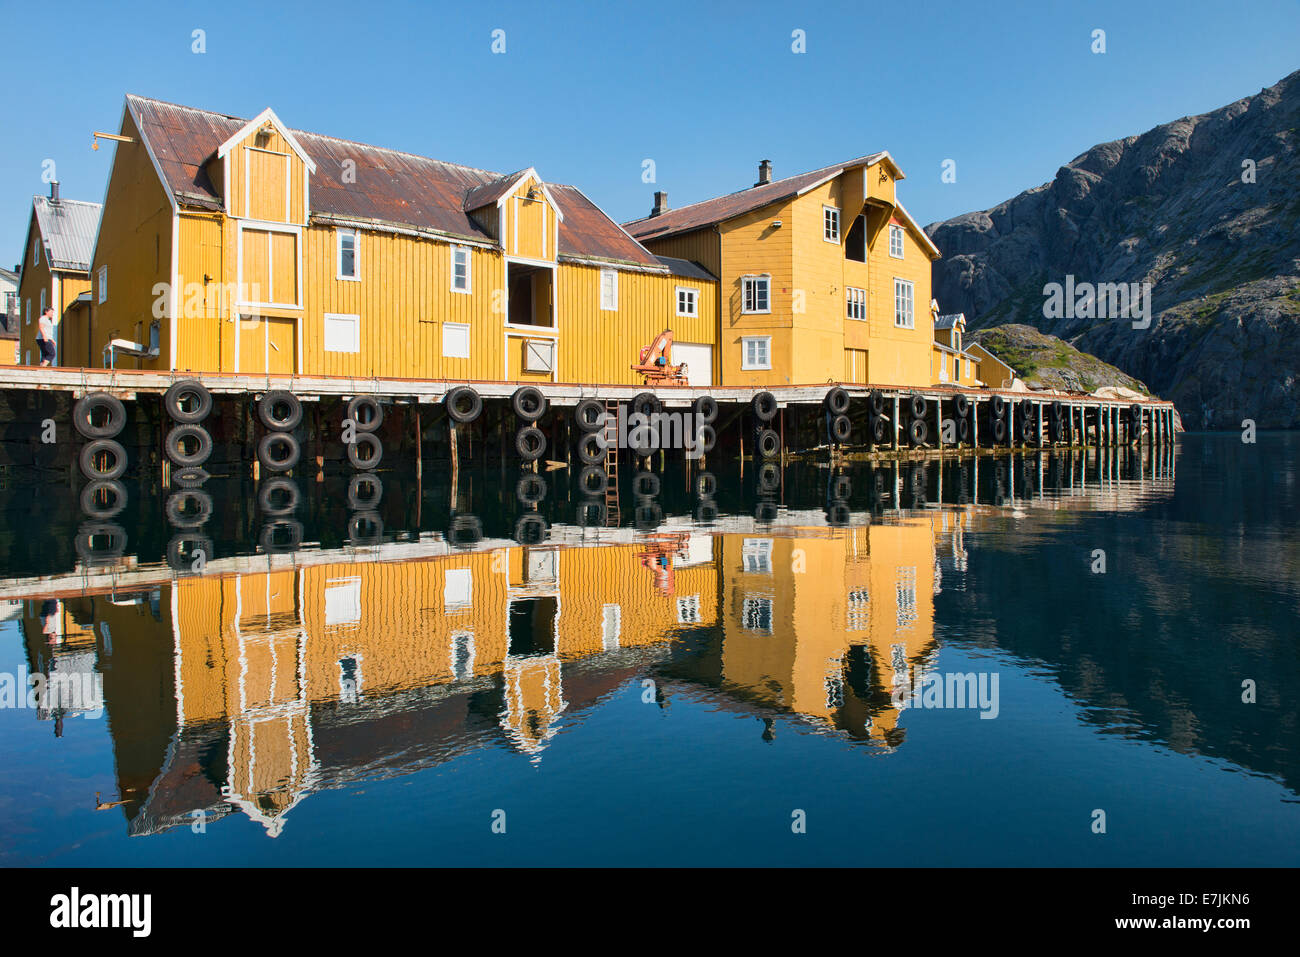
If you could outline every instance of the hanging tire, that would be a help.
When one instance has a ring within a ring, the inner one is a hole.
[[[593,496],[602,494],[608,489],[608,476],[604,469],[590,465],[581,470],[577,479],[579,490],[585,495]]]
[[[751,411],[760,422],[769,422],[777,416],[778,404],[773,394],[767,391],[763,391],[756,394],[751,401]]]
[[[908,428],[908,432],[909,440],[913,446],[920,446],[924,444],[928,437],[928,427],[926,422],[922,419],[913,419]]]
[[[352,421],[356,430],[362,432],[375,432],[383,422],[384,416],[383,408],[378,399],[370,395],[354,396],[347,404],[346,417]]]
[[[843,444],[847,443],[851,435],[852,429],[852,423],[848,416],[843,414],[839,414],[830,419],[829,426],[829,433],[832,441],[839,444]]]
[[[263,514],[270,517],[280,517],[290,515],[297,509],[300,499],[300,490],[298,484],[289,478],[280,476],[272,478],[261,484],[258,494],[258,505]],[[278,493],[283,493],[285,498],[277,504],[276,497]]]
[[[835,387],[828,392],[824,398],[825,406],[833,416],[844,415],[848,411],[851,401],[849,393],[843,387]]]
[[[871,427],[872,441],[874,445],[884,444],[889,438],[889,428],[890,424],[887,419],[878,416],[873,418]]]
[[[514,531],[514,540],[523,545],[538,545],[546,540],[548,531],[545,519],[539,513],[531,512],[518,517]]]
[[[123,403],[117,398],[107,393],[100,392],[86,395],[76,402],[73,409],[73,424],[78,433],[88,439],[103,439],[116,437],[126,425],[126,413]],[[101,413],[105,418],[103,425],[94,425],[95,413]]]
[[[379,477],[371,473],[356,474],[350,479],[347,491],[347,502],[350,509],[359,511],[376,509],[381,501],[383,493],[383,484]]]
[[[125,472],[128,465],[126,449],[115,440],[105,438],[92,441],[83,446],[79,455],[79,464],[83,475],[91,479],[108,480],[119,479]],[[97,462],[98,457],[106,452],[111,458],[111,464],[101,467]]]
[[[716,494],[718,487],[717,479],[711,472],[702,472],[696,477],[695,490],[697,495],[701,497],[710,498]]]
[[[964,418],[959,418],[956,424],[956,432],[958,441],[964,443],[969,440],[970,432],[970,424],[968,419]]]
[[[762,429],[756,436],[755,444],[759,455],[765,458],[771,458],[777,456],[781,450],[781,441],[778,433],[770,429]]]
[[[999,419],[1004,418],[1007,411],[1007,402],[1003,396],[996,395],[992,397],[990,406],[993,417]]]
[[[449,417],[455,422],[464,424],[475,421],[483,411],[483,401],[476,391],[466,385],[450,390],[444,398],[443,403]]]
[[[883,394],[878,390],[872,390],[869,395],[868,402],[869,410],[872,416],[879,416],[885,413],[885,400]]]
[[[212,541],[209,537],[195,534],[191,532],[180,532],[167,543],[165,550],[167,564],[174,571],[180,572],[195,571],[194,562],[199,557],[205,563],[213,558],[215,553]],[[187,543],[191,545],[187,558],[184,547]]]
[[[770,494],[778,491],[781,483],[781,475],[779,467],[774,463],[769,462],[760,466],[758,474],[758,489],[760,494]]]
[[[353,513],[349,519],[347,529],[347,536],[352,545],[363,547],[380,545],[383,541],[384,525],[382,519],[376,510],[362,510]]]
[[[285,554],[293,552],[301,547],[304,531],[302,523],[292,520],[280,519],[268,522],[264,525],[259,537],[259,543],[265,554]]]
[[[346,445],[347,455],[350,463],[356,470],[371,470],[377,467],[383,456],[383,449],[381,441],[374,433],[360,432],[355,435],[353,442]],[[369,455],[363,455],[361,451],[362,447],[369,449]]]
[[[603,431],[606,412],[605,403],[593,398],[588,398],[580,401],[574,409],[574,420],[579,429],[585,433],[591,433]]]
[[[469,514],[453,516],[446,537],[450,545],[457,548],[467,548],[477,544],[483,538],[483,531],[481,522],[475,515]]]
[[[699,421],[709,425],[715,422],[719,413],[719,407],[717,401],[711,396],[706,395],[697,398],[693,404],[692,408]]]
[[[913,394],[909,400],[909,409],[913,418],[920,419],[924,417],[927,409],[927,402],[925,398],[918,394]]]
[[[518,502],[527,505],[537,504],[544,500],[548,491],[548,485],[546,479],[541,474],[526,474],[519,479],[516,485],[515,495]]]
[[[1142,406],[1134,402],[1129,408],[1129,418],[1131,423],[1136,426],[1141,424],[1142,414]]]
[[[637,473],[633,481],[634,494],[647,497],[655,497],[659,495],[661,490],[661,483],[659,477],[655,473],[641,471]]]
[[[519,429],[516,435],[515,442],[516,449],[521,459],[526,462],[532,462],[541,458],[545,453],[547,444],[545,435],[535,425]]]
[[[208,389],[197,379],[186,379],[175,382],[165,393],[163,399],[164,406],[170,418],[175,422],[182,424],[196,424],[207,418],[213,407],[213,398]]]
[[[1051,413],[1054,418],[1059,419],[1063,417],[1064,409],[1063,403],[1059,400],[1053,400],[1050,405]]]
[[[274,472],[281,472],[290,470],[298,463],[301,453],[300,445],[292,434],[284,432],[272,432],[265,435],[258,444],[258,462],[264,467]],[[359,439],[369,433],[363,433],[358,435]]]
[[[954,414],[959,418],[964,418],[968,415],[970,408],[970,403],[968,398],[963,394],[958,394],[952,399]]]
[[[107,522],[89,522],[81,525],[74,540],[74,549],[82,563],[89,566],[117,563],[125,554],[129,538],[125,530],[119,525]]]
[[[196,528],[204,524],[211,518],[213,511],[213,501],[211,495],[198,489],[183,489],[169,496],[165,504],[165,514],[169,524],[178,529]],[[187,508],[192,502],[195,508],[192,512]]]
[[[211,455],[213,448],[213,441],[210,434],[203,425],[196,424],[181,424],[173,427],[166,436],[164,446],[167,457],[174,465],[184,469],[199,467],[205,463]],[[187,440],[192,440],[197,444],[193,451],[187,452],[186,447]]]
[[[538,388],[531,386],[523,386],[515,391],[511,399],[512,408],[518,418],[528,421],[536,421],[544,415],[548,407],[548,400]]]
[[[80,496],[81,511],[89,518],[99,521],[105,521],[114,517],[121,513],[128,503],[128,493],[124,484],[116,480],[105,480],[101,479],[87,483]],[[99,502],[100,497],[108,498],[106,502]]]
[[[303,414],[302,402],[292,393],[286,390],[271,390],[264,394],[257,404],[258,417],[266,428],[275,431],[289,432],[296,429],[301,422]]]
[[[1004,418],[995,418],[992,424],[992,434],[995,443],[1002,443],[1006,441],[1008,430],[1007,423]]]
[[[643,392],[635,396],[630,403],[631,412],[647,416],[662,410],[662,405],[659,399],[651,392]]]
[[[576,453],[580,461],[585,465],[596,465],[604,461],[606,457],[605,439],[602,433],[588,432],[582,435],[577,444]]]

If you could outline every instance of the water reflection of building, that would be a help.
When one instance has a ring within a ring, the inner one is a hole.
[[[290,811],[312,791],[370,777],[407,773],[492,742],[503,742],[536,761],[565,722],[634,677],[656,675],[669,684],[684,681],[756,715],[777,710],[889,746],[902,740],[888,690],[893,668],[916,665],[932,651],[935,550],[930,518],[913,518],[894,525],[756,533],[685,533],[598,547],[520,547],[415,560],[325,564],[255,574],[182,578],[140,601],[116,604],[103,596],[68,599],[62,606],[100,661],[117,760],[119,791],[132,833],[141,834],[239,810],[277,835]],[[43,644],[37,617],[26,631],[30,648]]]

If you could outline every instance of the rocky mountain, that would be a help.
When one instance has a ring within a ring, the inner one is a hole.
[[[1023,324],[1008,324],[977,330],[967,336],[968,341],[979,343],[1012,366],[1030,388],[1059,389],[1090,392],[1103,386],[1120,386],[1140,392],[1150,392],[1144,383],[1092,355],[1080,351],[1066,341]]]
[[[1008,323],[1032,325],[1145,381],[1152,392],[1174,401],[1188,428],[1239,428],[1246,417],[1262,428],[1300,428],[1300,74],[1299,70],[1269,88],[1210,113],[1176,120],[1137,136],[1095,146],[1060,169],[1053,181],[1025,192],[992,209],[929,225],[926,230],[945,256],[935,265],[934,292],[945,312],[965,312],[970,331]],[[1120,284],[1140,305],[1148,292],[1149,324],[1139,308],[1124,312]]]

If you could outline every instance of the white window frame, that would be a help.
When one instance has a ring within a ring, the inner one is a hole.
[[[846,319],[857,321],[866,321],[866,290],[861,287],[846,287]]]
[[[35,237],[33,240],[33,266],[40,266],[40,257],[41,245],[39,237]]]
[[[97,271],[97,303],[103,303],[107,301],[108,268],[107,265],[101,265]]]
[[[449,285],[452,292],[463,294],[472,294],[472,252],[471,247],[463,245],[452,245],[450,249],[450,264]],[[464,253],[464,264],[465,272],[463,289],[458,286],[456,277],[457,257],[459,253]]]
[[[618,311],[618,271],[613,269],[600,269],[599,287],[600,309],[604,311]],[[606,287],[606,280],[609,280],[609,288]]]
[[[40,293],[39,314],[43,316],[46,308],[46,304],[47,290],[41,289]]]
[[[323,318],[323,350],[338,353],[360,354],[360,314],[324,313]],[[351,342],[352,348],[339,348],[331,347],[329,332],[331,321],[339,322],[344,320],[350,321],[352,325]]]
[[[774,538],[743,538],[742,543],[742,550],[741,555],[743,571],[748,574],[773,574]]]
[[[915,305],[914,282],[894,276],[894,289],[895,313],[894,324],[896,328],[915,329]],[[900,315],[900,308],[904,303],[908,306],[906,316]],[[906,290],[906,296],[901,295]]]
[[[611,651],[620,648],[622,619],[621,612],[621,605],[616,603],[607,603],[602,606],[601,631],[602,647],[604,651]]]
[[[742,297],[741,308],[742,314],[771,314],[771,274],[751,274],[742,277]],[[752,298],[757,302],[756,291],[760,282],[763,286],[765,293],[764,297],[766,304],[766,308],[747,308],[751,297],[751,289],[755,290],[755,294]]]
[[[30,326],[32,319],[32,301],[30,297],[25,298],[25,324]]]
[[[948,382],[949,378],[946,354],[941,351],[939,353],[939,382]]]
[[[740,623],[743,630],[756,634],[765,635],[772,635],[774,630],[774,600],[772,595],[747,595],[743,597]],[[761,624],[763,619],[767,624],[765,628]]]
[[[823,205],[823,241],[839,245],[841,236],[840,224],[841,212],[839,208],[829,205]]]
[[[360,246],[360,230],[339,228],[336,231],[336,278],[339,280],[361,282]],[[343,253],[343,242],[345,237],[351,237],[353,241],[353,259],[354,275],[349,275],[342,273]]]
[[[698,317],[699,290],[691,287],[677,286],[675,291],[676,297],[676,317]],[[685,297],[688,305],[687,309],[683,311],[683,297]]]
[[[443,322],[441,336],[441,349],[443,358],[469,359],[470,355],[471,338],[470,333],[470,323]],[[465,333],[465,346],[463,354],[448,351],[447,336],[448,330]]]
[[[896,224],[890,224],[889,229],[889,257],[901,260],[904,259],[904,231],[903,227]]]
[[[750,337],[742,337],[741,342],[742,347],[741,370],[771,370],[771,336],[752,336]],[[763,346],[765,362],[761,363],[751,362],[749,355],[749,346],[750,342],[762,342]]]

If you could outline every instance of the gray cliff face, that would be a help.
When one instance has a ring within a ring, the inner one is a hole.
[[[969,213],[926,228],[944,256],[935,266],[934,292],[944,312],[965,312],[972,330],[1016,322],[1035,326],[1147,383],[1153,393],[1174,400],[1188,428],[1239,428],[1246,417],[1262,428],[1300,428],[1300,70],[1267,89],[1215,111],[1165,124],[1138,136],[1098,145],[1060,169],[1052,182],[1030,190],[988,211]],[[1044,316],[1045,283],[1064,283],[1068,274],[1080,283],[1151,283],[1151,326],[1134,330],[1131,319]],[[1245,160],[1253,160],[1255,182],[1242,182]]]

